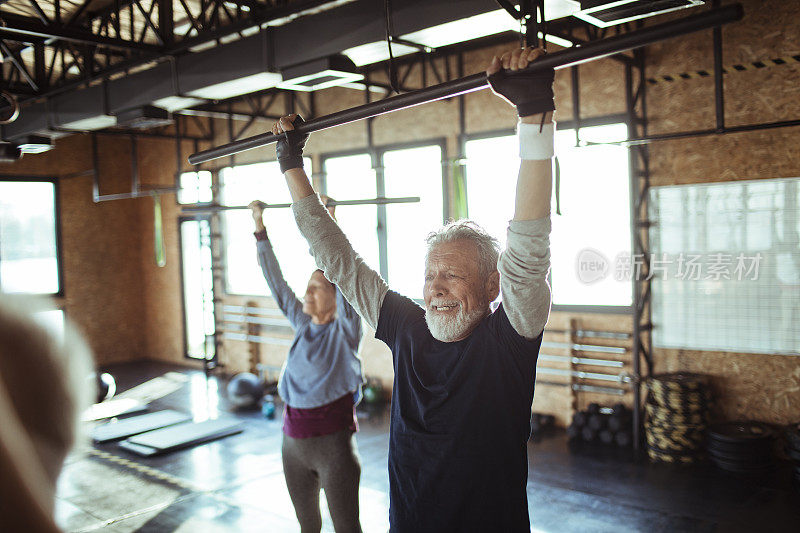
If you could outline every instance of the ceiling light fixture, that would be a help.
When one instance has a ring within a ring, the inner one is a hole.
[[[364,78],[363,74],[357,72],[357,67],[351,59],[343,55],[333,55],[288,67],[282,70],[283,81],[277,85],[278,88],[291,90],[308,92],[359,81]]]
[[[48,137],[36,135],[30,135],[20,142],[17,145],[22,154],[28,153],[31,154],[36,154],[46,152],[54,148],[52,140]]]
[[[693,7],[704,4],[704,0],[620,0],[616,1],[600,0],[581,0],[581,11],[574,13],[575,17],[602,28],[620,24],[634,20],[682,9]]]
[[[172,123],[172,119],[170,113],[164,109],[149,105],[116,112],[116,125],[137,129],[148,129],[168,125]]]

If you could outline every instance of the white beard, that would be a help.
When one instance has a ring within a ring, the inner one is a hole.
[[[482,319],[486,316],[487,312],[485,309],[476,309],[468,313],[464,312],[460,305],[456,316],[447,316],[431,310],[432,304],[426,307],[425,319],[429,330],[434,338],[442,342],[453,342],[463,337]]]

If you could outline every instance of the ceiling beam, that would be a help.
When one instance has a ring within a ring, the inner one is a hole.
[[[53,39],[83,44],[97,45],[117,49],[159,53],[162,47],[142,42],[136,42],[110,37],[97,36],[87,31],[73,27],[50,24],[45,24],[33,18],[10,14],[3,12],[2,17],[5,24],[0,27],[0,38],[25,42],[24,36]]]

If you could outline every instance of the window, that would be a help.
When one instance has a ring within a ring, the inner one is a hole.
[[[57,190],[55,181],[0,181],[0,290],[10,293],[59,294],[61,290],[56,211],[57,213]]]
[[[213,279],[210,224],[207,218],[181,219],[180,227],[181,263],[186,355],[192,358],[212,360],[216,354],[213,339],[215,332],[213,293]]]
[[[388,280],[393,289],[409,297],[421,299],[423,295],[425,257],[427,248],[425,238],[430,232],[439,228],[443,222],[443,193],[442,150],[440,146],[425,146],[416,148],[386,151],[383,155],[386,197],[401,197],[420,196],[420,202],[411,204],[390,204],[386,206],[387,224]]]
[[[380,164],[377,173],[372,168],[372,159],[368,153],[324,158],[326,193],[337,200],[369,199],[380,196],[379,191],[384,190],[383,196],[391,198],[406,197],[420,197],[420,202],[391,204],[386,205],[342,206],[336,210],[337,220],[355,249],[372,268],[384,276],[392,289],[412,298],[421,299],[424,280],[425,237],[430,232],[440,227],[443,221],[443,193],[442,146],[438,144],[397,149],[383,148],[376,151]],[[380,243],[384,243],[386,254],[381,258]]]
[[[575,130],[565,129],[556,132],[556,150],[560,167],[560,185],[561,217],[553,209],[551,243],[551,280],[554,306],[595,306],[628,307],[632,301],[632,289],[630,280],[617,280],[611,270],[614,258],[630,253],[631,244],[628,149],[615,145],[575,146]],[[465,145],[468,215],[501,241],[501,249],[505,247],[508,221],[513,217],[515,190],[519,167],[518,142],[515,135],[468,140]],[[626,138],[627,128],[623,123],[583,128],[579,130],[582,141],[607,142]],[[600,262],[606,267],[601,276],[590,280],[580,272],[581,260],[587,256]]]
[[[622,146],[605,144],[575,147],[575,130],[559,130],[556,134],[556,150],[561,171],[560,184],[561,216],[553,215],[553,230],[551,234],[553,305],[628,306],[632,305],[632,285],[630,280],[617,278],[612,270],[616,257],[629,256],[631,252],[630,195],[630,181],[628,149]],[[627,126],[622,123],[579,129],[581,142],[610,142],[627,138]],[[596,258],[607,267],[602,278],[585,277],[578,269],[587,255],[590,261]]]
[[[657,187],[651,189],[650,216],[654,224],[650,232],[654,277],[652,290],[653,344],[660,347],[712,350],[799,354],[800,350],[800,193],[800,178]]]
[[[224,225],[227,292],[235,294],[268,295],[269,290],[257,261],[253,219],[248,209],[225,211],[222,221]],[[283,275],[296,294],[301,297],[305,292],[310,275],[316,267],[306,241],[297,229],[292,210],[288,208],[265,209],[264,220],[270,240],[280,264]],[[221,173],[221,193],[223,205],[238,206],[246,205],[257,198],[268,204],[291,204],[291,198],[277,162],[267,162],[224,168]],[[305,159],[306,169],[311,167],[310,159]]]
[[[337,200],[371,199],[378,196],[376,176],[369,154],[357,154],[348,156],[328,158],[324,160],[326,194]],[[339,225],[357,252],[371,268],[380,272],[380,266],[377,223],[378,205],[355,205],[338,207],[335,213]]]
[[[207,203],[212,201],[212,177],[211,172],[203,170],[195,172],[185,172],[180,175],[180,188],[177,193],[177,200],[179,204]]]

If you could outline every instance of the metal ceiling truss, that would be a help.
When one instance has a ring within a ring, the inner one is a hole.
[[[11,0],[0,5],[0,50],[5,60],[0,70],[0,87],[24,99],[49,95],[110,76],[123,74],[132,69],[182,53],[194,47],[228,38],[235,35],[242,37],[262,24],[279,20],[335,3],[330,0],[180,0],[24,0]]]

